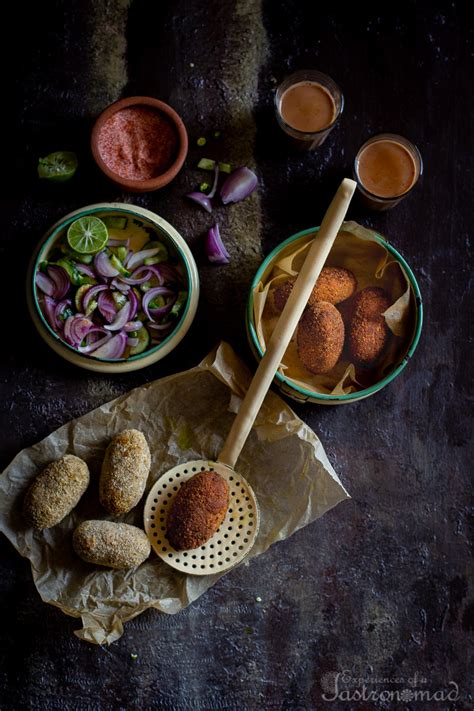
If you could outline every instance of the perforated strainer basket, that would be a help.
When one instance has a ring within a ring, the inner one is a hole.
[[[218,573],[239,563],[250,551],[257,537],[259,525],[259,509],[255,495],[249,483],[233,469],[235,465],[268,390],[339,230],[356,186],[354,181],[345,178],[341,184],[322,222],[321,227],[311,246],[286,304],[280,316],[263,357],[247,392],[217,461],[197,460],[181,464],[163,474],[150,490],[145,504],[144,517],[145,530],[155,551],[160,558],[173,567],[183,572],[198,575]],[[175,550],[169,542],[167,535],[167,517],[182,484],[199,472],[214,470],[226,480],[230,489],[229,505],[225,518],[216,533],[203,545],[198,548],[182,551]]]
[[[155,484],[148,497],[145,512],[145,528],[155,551],[162,559],[183,572],[195,574],[213,574],[240,562],[252,546],[257,536],[259,523],[258,504],[254,493],[248,482],[227,466],[219,463],[202,460],[195,460],[175,467],[162,476]],[[174,497],[182,484],[199,471],[216,471],[227,481],[230,493],[230,503],[224,520],[214,536],[204,545],[196,549],[185,551],[176,551],[169,542],[166,535],[166,525],[167,515]]]

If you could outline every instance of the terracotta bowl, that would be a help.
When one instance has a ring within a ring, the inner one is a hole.
[[[110,105],[100,114],[93,127],[91,138],[91,150],[96,163],[102,172],[117,185],[130,192],[145,192],[152,191],[162,188],[174,179],[184,163],[188,149],[188,138],[186,129],[180,116],[167,104],[155,98],[142,96],[135,96],[120,100]],[[174,161],[165,172],[151,179],[141,180],[125,178],[110,169],[99,154],[98,144],[100,132],[105,123],[111,116],[119,111],[131,107],[150,107],[164,115],[173,125],[177,135],[178,145]]]

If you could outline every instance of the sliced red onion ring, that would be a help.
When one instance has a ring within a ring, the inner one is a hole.
[[[102,276],[107,278],[111,277],[115,277],[119,274],[119,270],[114,267],[111,263],[107,255],[104,251],[102,251],[95,255],[94,262],[94,266],[98,274]]]
[[[86,312],[90,302],[94,299],[99,293],[108,289],[108,285],[94,285],[89,288],[84,294],[82,301],[82,311]]]
[[[257,186],[258,182],[257,176],[248,167],[240,167],[234,171],[225,181],[221,188],[220,193],[223,204],[234,203],[243,200],[253,192]]]
[[[37,271],[35,278],[35,282],[38,287],[42,292],[50,297],[54,295],[56,288],[56,286],[52,279],[40,271]]]
[[[217,162],[216,163],[214,169],[214,179],[211,191],[207,194],[208,198],[213,198],[215,195],[217,189],[219,174],[219,166]]]
[[[122,239],[117,239],[109,238],[108,241],[107,246],[112,247],[116,247],[120,246],[129,247],[130,241],[129,239],[124,240]]]
[[[114,320],[117,312],[117,306],[113,298],[111,290],[108,289],[99,294],[98,301],[98,310],[109,324]]]
[[[131,287],[127,284],[121,282],[123,281],[120,281],[121,277],[117,277],[117,278],[112,279],[111,284],[113,286],[119,290],[123,293],[128,293]]]
[[[121,281],[128,285],[138,285],[144,283],[150,279],[152,274],[151,266],[142,265],[144,266],[139,267],[132,273],[131,277],[119,277]],[[144,276],[140,277],[138,275],[143,272],[144,270],[145,272]]]
[[[94,271],[90,265],[88,265],[81,263],[75,263],[75,265],[78,271],[94,279],[96,279],[96,275]]]
[[[76,314],[76,315],[68,317],[65,322],[64,329],[64,335],[67,342],[74,347],[78,347],[93,326],[93,322],[82,314]]]
[[[52,329],[57,332],[58,330],[57,324],[55,316],[56,304],[55,300],[51,297],[46,294],[43,298],[43,302],[45,315],[48,322]]]
[[[130,321],[134,319],[138,311],[139,305],[138,299],[134,290],[132,289],[128,292],[128,296],[130,304],[130,311],[128,319]]]
[[[48,274],[55,286],[55,291],[53,295],[55,299],[59,300],[63,298],[69,290],[70,286],[70,282],[69,277],[65,269],[60,266],[52,265],[47,267]]]
[[[173,325],[173,321],[169,321],[163,324],[159,324],[152,322],[148,323],[147,326],[152,329],[155,330],[160,331],[164,331],[168,329]]]
[[[225,247],[220,236],[219,225],[217,223],[209,229],[206,238],[205,246],[207,257],[211,263],[220,264],[225,264],[230,262],[230,256]]]
[[[211,213],[212,211],[212,205],[211,201],[208,196],[201,192],[191,192],[185,196],[199,205],[208,212]]]
[[[161,264],[155,266],[150,268],[158,279],[161,279],[161,283],[167,282],[171,283],[182,282],[182,277],[176,268],[168,264],[161,263]]]
[[[173,304],[176,299],[176,294],[171,290],[165,287],[159,286],[161,287],[150,288],[145,294],[142,299],[142,308],[150,321],[159,316],[164,315],[171,309]],[[150,302],[158,295],[166,297],[169,296],[174,296],[174,300],[162,307],[155,309],[149,309]]]
[[[130,270],[142,264],[145,259],[153,257],[160,251],[160,248],[154,248],[146,250],[142,250],[132,254],[129,258],[127,262],[127,269]]]
[[[131,303],[126,303],[118,312],[115,319],[111,324],[105,325],[105,329],[112,331],[117,331],[123,329],[126,323],[128,322],[131,308]]]
[[[125,324],[124,329],[127,332],[131,332],[136,331],[143,327],[143,323],[140,321],[130,321]]]
[[[54,315],[55,322],[58,330],[61,330],[63,327],[63,321],[61,317],[63,310],[71,305],[71,299],[66,299],[57,304],[55,308]]]
[[[139,339],[136,337],[128,337],[127,340],[127,345],[131,347],[134,347],[138,345],[139,343]]]
[[[80,353],[87,354],[91,353],[109,341],[114,336],[110,333],[106,333],[104,337],[91,343],[87,343],[87,345],[82,347],[80,345],[77,349]],[[89,334],[88,335],[86,338],[88,338]]]
[[[96,350],[93,351],[93,357],[112,360],[119,359],[123,356],[127,343],[128,335],[124,332],[120,332],[114,336],[104,344],[99,346]]]

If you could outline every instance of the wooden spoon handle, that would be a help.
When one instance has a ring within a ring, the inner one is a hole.
[[[338,189],[327,211],[320,228],[312,243],[300,272],[274,330],[263,357],[237,414],[218,460],[233,468],[243,447],[264,399],[268,391],[315,284],[325,263],[345,216],[356,185],[353,180],[344,179]]]

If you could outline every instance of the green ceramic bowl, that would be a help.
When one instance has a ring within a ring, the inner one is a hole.
[[[308,390],[294,383],[279,372],[275,377],[275,382],[283,393],[300,402],[308,402],[327,405],[339,405],[352,403],[375,394],[394,380],[404,369],[416,350],[421,334],[423,318],[423,309],[421,293],[414,274],[405,260],[394,247],[379,235],[375,234],[374,239],[386,249],[403,268],[412,288],[416,310],[416,317],[412,337],[407,351],[403,358],[388,375],[375,384],[360,391],[344,395],[315,394],[313,390]],[[289,245],[293,244],[296,252],[298,242],[303,240],[307,235],[318,231],[320,227],[313,227],[300,232],[290,237],[275,248],[265,259],[256,274],[251,286],[246,313],[246,325],[248,339],[252,350],[258,361],[262,358],[263,352],[257,337],[254,321],[254,315],[253,292],[259,282],[264,281],[273,269],[274,262],[278,260],[282,251]]]
[[[141,207],[122,203],[101,203],[84,207],[67,215],[50,228],[38,246],[30,262],[27,279],[27,304],[34,324],[42,337],[52,350],[69,362],[82,368],[103,373],[124,373],[143,368],[160,360],[172,351],[183,338],[189,329],[196,313],[199,296],[199,278],[196,264],[187,244],[178,232],[164,219],[152,212]],[[91,356],[80,354],[72,347],[62,341],[49,325],[38,304],[34,279],[39,263],[46,259],[50,251],[58,239],[62,237],[69,224],[80,217],[92,214],[126,216],[139,219],[146,226],[152,227],[180,260],[187,279],[188,299],[182,314],[174,330],[161,343],[125,360],[116,360],[96,359]]]

